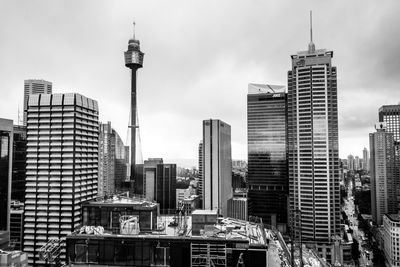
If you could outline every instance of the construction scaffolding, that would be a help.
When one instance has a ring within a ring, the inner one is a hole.
[[[209,244],[211,243],[203,244],[199,244],[191,243],[191,251],[192,267],[226,267],[226,244]]]

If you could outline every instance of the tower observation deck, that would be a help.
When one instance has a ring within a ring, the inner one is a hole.
[[[130,124],[131,132],[131,153],[130,157],[131,161],[131,177],[130,179],[134,181],[136,177],[135,173],[136,159],[136,129],[140,126],[136,125],[137,107],[137,96],[136,98],[137,90],[136,82],[137,78],[137,69],[142,68],[143,64],[144,53],[140,51],[140,42],[135,37],[135,33],[134,31],[133,38],[129,40],[128,45],[128,50],[124,54],[125,62],[125,66],[131,69],[131,120]]]

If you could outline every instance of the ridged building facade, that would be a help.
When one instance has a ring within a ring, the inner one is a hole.
[[[317,51],[311,40],[308,51],[300,52],[291,56],[292,62],[292,68],[288,73],[288,158],[290,207],[289,214],[291,221],[290,225],[301,230],[303,242],[314,244],[317,246],[320,255],[326,258],[330,263],[334,258],[332,244],[332,236],[340,234],[340,199],[339,176],[340,163],[338,152],[338,117],[337,94],[337,76],[336,67],[332,66],[333,52],[322,49]],[[301,218],[300,223],[294,220],[297,216]]]
[[[51,82],[39,79],[30,79],[24,81],[24,102],[23,125],[26,126],[27,118],[27,114],[26,112],[29,96],[39,94],[52,94],[52,84]]]
[[[98,113],[98,105],[96,101],[75,93],[68,94],[43,94],[30,96],[27,107],[27,160],[24,232],[24,251],[28,252],[29,264],[35,266],[40,266],[46,263],[39,259],[39,249],[51,239],[61,239],[78,227],[80,223],[82,202],[94,199],[97,194],[98,164],[98,134],[99,130]],[[65,260],[65,247],[61,249],[61,261]]]

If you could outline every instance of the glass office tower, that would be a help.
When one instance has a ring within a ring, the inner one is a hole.
[[[280,226],[282,231],[287,222],[287,211],[288,183],[286,153],[286,93],[285,86],[262,84],[249,84],[248,88],[247,103],[247,121],[248,143],[248,183],[249,191],[248,195],[249,199],[249,215],[261,217],[264,223],[276,227]]]

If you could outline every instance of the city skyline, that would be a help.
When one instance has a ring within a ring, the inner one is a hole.
[[[335,52],[335,65],[340,67],[338,74],[339,150],[341,159],[357,152],[359,156],[363,148],[368,146],[368,136],[378,118],[377,109],[383,105],[395,105],[400,101],[400,81],[397,77],[398,62],[390,58],[397,58],[400,39],[396,33],[399,29],[400,21],[396,13],[400,4],[393,1],[385,5],[372,2],[338,3],[323,4],[313,0],[303,4],[287,2],[281,3],[237,3],[226,8],[227,2],[199,4],[195,3],[187,4],[158,2],[161,11],[154,10],[152,6],[142,3],[120,2],[116,4],[100,1],[75,4],[60,2],[34,1],[21,3],[1,2],[0,21],[4,26],[0,31],[2,65],[0,71],[3,82],[0,110],[1,117],[17,120],[19,107],[21,119],[23,112],[23,85],[25,79],[44,79],[53,83],[53,93],[77,92],[99,101],[100,122],[111,121],[125,143],[128,125],[130,83],[129,72],[123,65],[123,54],[127,42],[132,35],[132,21],[137,21],[136,36],[146,57],[144,67],[138,75],[138,106],[143,158],[162,157],[168,162],[174,159],[192,159],[196,166],[202,120],[213,117],[229,122],[232,127],[232,159],[247,159],[246,112],[247,83],[286,84],[287,71],[290,67],[290,55],[307,48],[309,40],[308,12],[312,8],[314,23],[314,42],[317,48],[325,48]],[[47,10],[39,19],[36,14]],[[22,21],[19,13],[25,14]]]

